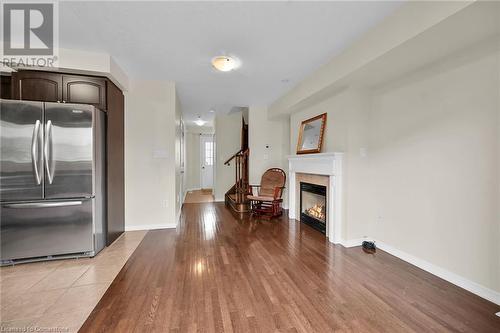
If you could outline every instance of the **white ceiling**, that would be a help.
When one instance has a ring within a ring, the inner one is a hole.
[[[214,115],[207,110],[214,109],[218,112],[227,112],[234,106],[267,105],[282,95],[306,76],[323,64],[396,9],[401,3],[393,1],[295,2],[95,2],[60,2],[60,47],[110,53],[131,78],[171,80],[176,82],[185,120],[189,123],[201,115],[202,119],[210,121]],[[211,57],[223,54],[234,55],[242,61],[242,66],[236,71],[224,73],[215,71],[210,64]]]

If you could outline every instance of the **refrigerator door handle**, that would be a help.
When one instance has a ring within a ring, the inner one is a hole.
[[[42,202],[26,203],[22,203],[4,204],[3,207],[6,208],[43,208],[54,207],[73,206],[82,205],[83,201],[64,201],[60,202]]]
[[[39,160],[39,156],[38,142],[40,127],[40,120],[36,120],[32,136],[31,153],[32,161],[35,174],[35,177],[37,185],[41,185],[41,179],[40,172],[38,164]]]
[[[52,136],[52,128],[53,128],[51,120],[48,120],[46,126],[46,138],[44,148],[45,167],[49,184],[52,184],[54,173],[53,175],[54,170],[51,171],[51,166],[53,170],[54,169],[53,163]],[[49,145],[50,147],[50,160],[49,157]]]

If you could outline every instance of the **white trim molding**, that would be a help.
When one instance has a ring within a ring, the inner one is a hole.
[[[461,276],[436,265],[400,250],[388,244],[365,237],[365,238],[347,240],[343,240],[339,243],[344,247],[349,248],[361,246],[363,241],[367,240],[374,241],[378,249],[390,254],[410,264],[441,278],[478,296],[496,304],[500,306],[500,292],[488,288]],[[495,315],[500,316],[500,312]]]
[[[182,215],[183,204],[182,204],[177,214],[176,219],[176,225],[180,224],[181,219]]]
[[[358,238],[360,239],[342,240],[341,240],[340,244],[344,247],[349,248],[359,246],[361,246],[363,241],[368,240],[364,238]]]
[[[296,219],[296,174],[300,173],[329,176],[329,183],[327,197],[327,212],[334,212],[328,213],[327,219],[326,234],[330,242],[337,244],[343,243],[341,238],[342,232],[343,184],[342,168],[343,160],[343,153],[338,152],[326,153],[299,155],[293,155],[288,157],[289,165],[289,187],[288,198],[289,218]]]
[[[148,230],[167,229],[177,228],[177,224],[153,224],[151,225],[133,225],[125,226],[125,231],[129,231]]]
[[[419,258],[395,248],[385,243],[376,241],[376,247],[398,258],[424,270],[447,281],[464,289],[481,297],[498,305],[500,305],[500,292],[495,291],[470,280],[436,265]]]

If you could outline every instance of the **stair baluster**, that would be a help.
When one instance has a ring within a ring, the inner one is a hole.
[[[247,212],[249,208],[249,204],[246,196],[248,193],[249,186],[248,181],[248,166],[249,148],[239,151],[226,161],[224,165],[229,165],[234,159],[235,165],[235,183],[231,189],[226,193],[226,204],[232,207],[235,211],[240,212]]]

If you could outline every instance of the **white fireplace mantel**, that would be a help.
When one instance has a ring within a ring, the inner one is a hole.
[[[327,195],[327,219],[326,234],[330,242],[337,244],[341,243],[342,235],[342,203],[343,205],[342,173],[343,153],[338,152],[332,153],[325,153],[301,155],[293,155],[288,157],[289,165],[289,217],[295,220],[296,216],[297,200],[296,175],[298,173],[329,176],[329,183]]]

